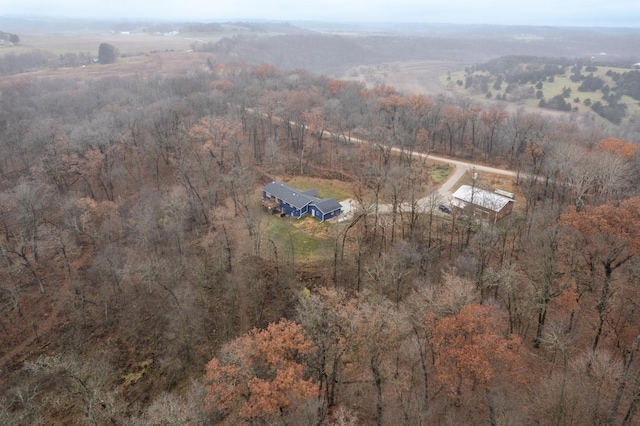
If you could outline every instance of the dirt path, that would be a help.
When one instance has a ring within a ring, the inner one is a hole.
[[[418,62],[399,63],[395,64],[396,71],[388,72],[385,77],[385,83],[395,87],[401,92],[406,93],[413,94],[436,95],[448,89],[440,83],[439,77],[444,75],[449,71],[464,68],[465,64],[442,61],[416,61]]]
[[[497,168],[475,163],[466,162],[445,157],[437,156],[421,152],[411,151],[412,156],[444,163],[454,167],[454,171],[438,189],[435,201],[437,203],[448,204],[450,198],[454,188],[459,180],[463,177],[466,172],[473,172],[478,171],[510,177],[518,177],[518,173],[511,170]],[[363,208],[351,199],[342,201],[343,211],[349,217],[358,208]],[[427,210],[434,201],[434,194],[432,193],[418,200],[418,207],[422,210]],[[384,214],[392,212],[392,204],[379,204],[377,211]],[[372,144],[368,141],[352,137],[351,136],[350,141],[355,143],[366,144]],[[400,210],[409,211],[412,207],[407,203],[400,205]],[[390,151],[399,153],[404,151],[394,146]]]

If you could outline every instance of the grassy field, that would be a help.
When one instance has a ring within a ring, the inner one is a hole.
[[[577,107],[578,112],[592,111],[589,106],[584,105],[585,99],[590,99],[592,103],[602,100],[602,91],[590,92],[580,92],[578,89],[582,82],[574,82],[570,80],[571,72],[568,70],[564,75],[555,77],[553,82],[544,82],[542,87],[543,97],[547,100],[551,100],[554,96],[561,95],[565,88],[571,88],[571,94],[566,100],[573,107]],[[475,93],[466,89],[462,86],[456,84],[457,80],[465,81],[466,75],[464,71],[459,71],[439,76],[440,83],[446,86],[452,91],[485,100],[485,95],[482,93]],[[619,102],[627,105],[627,112],[623,123],[632,117],[640,115],[640,102],[637,101],[627,96],[623,96]],[[610,70],[614,72],[622,73],[630,71],[629,69],[612,67],[598,67],[597,71],[593,72],[594,76],[601,77],[608,86],[615,87],[615,81],[605,74]],[[536,97],[525,99],[519,103],[531,107],[537,107],[540,101]],[[494,98],[497,94],[503,94],[507,84],[503,82],[501,91],[497,91],[492,88],[490,90]],[[471,75],[488,75],[484,72],[476,72]],[[587,75],[592,74],[583,70],[582,75]],[[575,98],[579,98],[580,102],[575,102]],[[534,85],[529,85],[537,91]]]
[[[430,178],[434,183],[438,184],[444,182],[450,174],[452,170],[451,166],[444,164],[433,164],[430,168]]]
[[[264,215],[261,225],[264,232],[262,248],[266,252],[272,252],[272,247],[271,240],[275,244],[282,256],[290,257],[293,253],[295,260],[316,260],[330,257],[333,253],[334,243],[331,237],[332,229],[330,224],[326,223],[322,223],[308,216],[301,219],[286,218],[282,218],[277,215]]]
[[[287,184],[305,191],[313,189],[317,190],[318,194],[318,198],[333,198],[339,201],[341,201],[352,197],[353,195],[350,191],[348,185],[339,181],[311,178],[309,177],[300,176],[290,179]]]
[[[214,43],[225,37],[231,37],[243,34],[255,34],[247,30],[228,28],[224,31],[209,33],[181,33],[171,36],[154,33],[138,32],[96,31],[92,30],[76,31],[60,31],[53,33],[44,32],[40,33],[32,32],[20,33],[20,43],[14,46],[0,48],[0,56],[9,52],[21,53],[34,49],[45,50],[57,55],[69,53],[88,52],[96,57],[100,43],[108,43],[116,46],[122,55],[133,55],[141,53],[173,51],[190,51],[193,43]]]
[[[407,61],[383,63],[369,66],[354,66],[338,78],[361,81],[370,88],[381,83],[395,87],[400,93],[412,94],[437,95],[445,90],[446,86],[439,81],[438,77],[448,70],[463,68],[469,64],[450,61],[426,60]]]
[[[9,49],[1,49],[0,52],[5,53],[11,51],[19,53],[34,49],[45,50],[57,55],[68,53],[87,52],[96,57],[100,43],[108,43],[117,47],[121,54],[128,55],[154,51],[189,50],[191,44],[195,39],[180,36],[168,37],[141,33],[126,35],[107,33],[64,33],[55,35],[45,34],[27,34],[21,37],[20,45],[13,46]]]

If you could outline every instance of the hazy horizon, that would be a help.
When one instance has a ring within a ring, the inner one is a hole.
[[[184,0],[179,3],[166,0],[141,0],[135,1],[113,0],[109,2],[91,2],[76,0],[60,0],[53,3],[48,0],[0,0],[2,16],[67,18],[74,19],[115,19],[181,21],[265,20],[278,21],[306,21],[372,23],[420,23],[561,26],[592,27],[640,27],[640,8],[635,0],[611,0],[607,2],[588,0],[571,0],[561,3],[550,0],[539,0],[534,6],[518,4],[504,0],[490,0],[483,2],[464,0],[436,1],[414,0],[371,0],[367,1],[361,0],[310,0],[303,3],[290,0],[275,0],[267,3],[254,0],[219,1],[207,5],[195,0]]]

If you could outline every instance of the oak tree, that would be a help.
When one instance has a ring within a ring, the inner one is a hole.
[[[520,357],[518,351],[521,341],[520,337],[501,332],[502,326],[498,310],[495,306],[472,304],[463,307],[457,315],[436,321],[433,314],[428,315],[427,322],[434,322],[432,341],[436,355],[435,360],[436,378],[456,399],[460,399],[465,388],[484,388],[490,415],[491,424],[495,424],[492,387],[496,385],[498,377],[504,377],[510,372],[509,378],[518,378],[517,369],[520,363]]]
[[[579,285],[584,291],[595,294],[597,302],[598,324],[592,347],[593,353],[597,349],[610,308],[613,289],[613,273],[640,253],[640,200],[638,196],[623,201],[618,205],[603,205],[595,207],[588,206],[582,211],[577,211],[575,207],[571,207],[560,219],[560,224],[566,227],[569,232],[564,243],[565,251],[577,255],[576,262],[576,271],[586,270],[589,274],[580,280]]]
[[[302,357],[312,354],[314,349],[301,326],[289,320],[283,319],[276,323],[272,323],[264,330],[255,329],[225,345],[216,356],[206,365],[206,378],[209,383],[207,396],[205,401],[210,409],[229,413],[237,409],[240,418],[247,420],[261,418],[266,419],[297,408],[318,394],[318,388],[312,379],[306,378],[306,364]]]

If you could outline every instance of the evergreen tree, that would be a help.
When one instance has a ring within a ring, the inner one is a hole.
[[[107,43],[101,43],[99,47],[98,55],[98,59],[101,64],[108,64],[115,63],[118,55],[118,51],[116,47]]]

